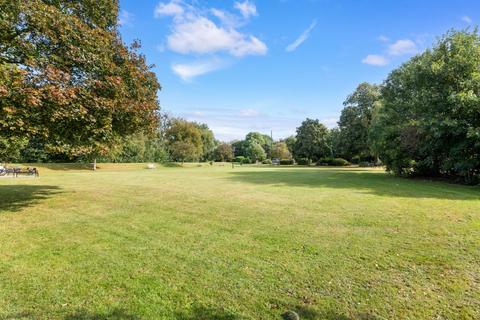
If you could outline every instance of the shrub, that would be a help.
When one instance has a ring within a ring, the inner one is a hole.
[[[352,156],[351,163],[355,164],[359,164],[361,161],[360,155],[359,157],[358,155],[353,157]]]
[[[243,162],[246,158],[243,156],[236,156],[233,161],[233,162],[242,163],[243,163]]]
[[[298,158],[297,164],[302,165],[308,165],[310,164],[310,160],[306,158],[300,158],[299,160]]]
[[[251,160],[249,158],[242,156],[238,156],[234,158],[233,161],[234,162],[242,164],[247,164],[251,163]]]
[[[270,159],[266,159],[262,161],[262,164],[267,164],[271,165],[272,164],[272,160]]]
[[[280,165],[292,165],[294,164],[294,160],[292,159],[281,159],[280,161]]]
[[[351,165],[349,164],[351,163],[346,160],[342,158],[335,158],[334,160],[333,158],[332,165],[335,166],[346,166]]]
[[[321,158],[317,161],[316,165],[319,166],[328,166],[332,165],[333,159],[334,158],[325,157],[327,158]]]
[[[328,157],[330,158],[322,158],[315,164],[318,166],[346,166],[350,165],[350,162],[342,158],[332,158]]]

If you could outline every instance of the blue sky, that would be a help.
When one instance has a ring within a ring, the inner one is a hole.
[[[272,129],[275,140],[294,133],[297,126],[307,117],[320,119],[328,127],[335,127],[345,98],[361,82],[381,83],[391,70],[417,53],[432,45],[437,38],[451,28],[462,29],[475,26],[480,18],[480,1],[412,0],[216,0],[210,1],[192,0],[121,0],[120,31],[127,44],[134,39],[141,40],[148,62],[156,65],[154,69],[162,86],[159,96],[162,109],[176,116],[208,124],[218,139],[225,141],[242,138],[251,130],[269,134]]]

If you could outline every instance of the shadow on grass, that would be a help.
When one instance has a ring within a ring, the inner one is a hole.
[[[174,319],[179,320],[242,320],[247,318],[225,311],[221,311],[213,309],[199,307],[187,312],[182,312],[175,314]],[[329,311],[325,312],[318,312],[311,309],[300,306],[292,309],[299,315],[301,320],[378,320],[378,318],[372,315],[364,313],[359,313],[353,316],[348,316]],[[143,318],[120,309],[116,309],[110,312],[97,313],[86,311],[78,311],[64,317],[63,320],[139,320]],[[8,316],[0,319],[38,319],[31,313],[26,312]],[[292,319],[284,314],[276,319],[280,319],[288,320]]]
[[[39,164],[38,167],[47,169],[55,171],[64,171],[81,170],[92,171],[92,164],[88,163],[50,163],[46,164]],[[96,168],[100,169],[102,163],[98,163]]]
[[[130,314],[123,310],[119,309],[116,309],[111,312],[103,313],[93,313],[86,311],[78,311],[72,314],[65,317],[64,320],[137,320],[142,319],[135,315]]]
[[[400,178],[378,171],[368,171],[360,169],[296,169],[284,170],[264,171],[241,171],[231,172],[230,180],[265,185],[282,185],[294,187],[324,188],[335,189],[350,189],[368,194],[396,197],[411,198],[431,198],[455,200],[476,200],[480,198],[480,188],[449,184],[441,182],[435,182],[415,180]]]
[[[316,311],[312,309],[302,306],[298,306],[292,309],[296,312],[301,320],[362,320],[377,320],[377,317],[366,313],[357,313],[353,316],[349,316],[332,311]],[[290,320],[291,318],[288,313],[285,313],[280,317],[285,320]]]
[[[183,167],[181,163],[173,162],[164,162],[166,163],[162,163],[161,166],[168,168],[179,168]]]
[[[6,212],[14,212],[34,204],[41,200],[49,197],[60,192],[60,188],[56,186],[40,185],[0,185],[0,214]]]
[[[228,311],[210,308],[202,307],[196,307],[191,310],[187,311],[176,312],[175,319],[180,320],[239,320],[246,319],[243,317]]]

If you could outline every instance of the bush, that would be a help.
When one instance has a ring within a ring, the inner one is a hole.
[[[271,165],[272,164],[272,160],[270,159],[266,159],[262,161],[262,164],[267,164]]]
[[[299,160],[298,158],[297,164],[300,165],[310,165],[310,160],[306,158],[300,158]]]
[[[355,164],[359,164],[361,161],[360,155],[359,157],[358,155],[353,157],[352,156],[351,163]]]
[[[247,164],[251,163],[250,159],[246,157],[242,156],[238,156],[234,158],[233,162],[234,162],[242,164]]]
[[[333,159],[334,158],[321,158],[317,161],[316,165],[319,166],[328,166],[332,165]]]
[[[280,161],[280,165],[292,165],[294,164],[294,160],[292,159],[281,159]]]
[[[349,164],[351,163],[346,160],[342,158],[334,158],[332,162],[332,166],[346,166],[351,165]]]
[[[328,157],[330,158],[322,158],[315,164],[318,166],[346,166],[350,165],[350,162],[342,158],[332,158]]]

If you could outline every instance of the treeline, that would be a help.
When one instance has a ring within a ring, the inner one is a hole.
[[[255,161],[273,157],[286,158],[292,157],[299,163],[340,164],[346,161],[371,165],[385,164],[387,170],[400,176],[442,178],[470,184],[478,184],[480,180],[480,38],[477,29],[471,31],[449,31],[430,49],[414,57],[390,73],[385,81],[379,85],[363,83],[345,100],[337,128],[330,130],[317,120],[307,119],[297,129],[296,135],[275,143],[267,136],[259,134],[248,134],[245,140],[233,143],[236,155]],[[276,149],[284,152],[275,154]]]
[[[124,44],[118,31],[118,2],[113,0],[83,1],[38,1],[0,1],[0,160],[14,162],[42,162],[99,161],[120,162],[209,161],[235,161],[245,163],[265,162],[278,158],[283,163],[342,165],[352,163],[386,166],[387,170],[401,176],[445,178],[477,185],[480,179],[480,38],[477,30],[449,31],[431,48],[418,55],[391,72],[382,84],[361,83],[345,100],[337,128],[329,129],[316,119],[307,119],[297,128],[296,135],[277,141],[262,133],[250,132],[243,140],[224,143],[217,141],[208,126],[165,115],[160,112],[157,96],[160,85],[143,55],[139,53],[140,44],[136,42],[129,46]]]
[[[206,124],[201,124],[170,116],[169,114],[158,112],[158,126],[150,132],[141,131],[127,136],[120,137],[109,146],[108,150],[96,156],[96,162],[130,163],[149,162],[167,162],[171,161],[182,162],[213,161],[231,161],[231,156],[218,153],[217,149],[221,150],[222,144],[214,138],[214,134]],[[29,163],[42,162],[86,162],[92,160],[90,156],[80,155],[76,156],[69,153],[61,152],[47,148],[44,142],[32,138],[25,146],[10,156],[9,161]]]
[[[471,31],[451,31],[438,40],[434,47],[418,55],[391,72],[385,81],[380,85],[362,83],[346,100],[336,129],[328,130],[316,120],[307,119],[297,130],[296,143],[291,151],[296,159],[303,157],[309,160],[317,160],[323,157],[340,157],[353,162],[383,163],[387,170],[400,176],[442,178],[470,184],[478,184],[480,180],[480,38],[477,29]]]

